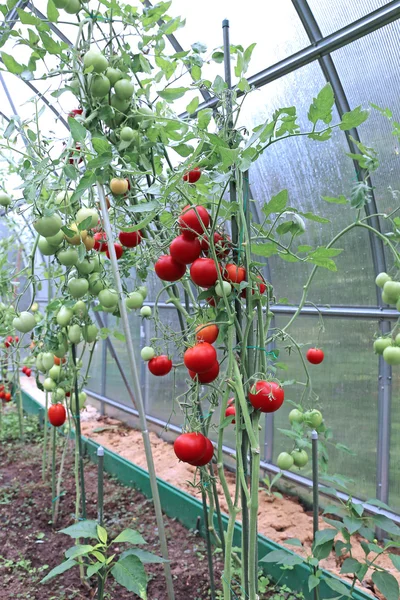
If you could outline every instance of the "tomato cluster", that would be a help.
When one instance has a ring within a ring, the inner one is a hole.
[[[210,440],[201,433],[191,432],[179,435],[174,442],[174,451],[178,459],[193,466],[202,467],[209,463],[212,460],[214,452],[214,448]]]
[[[11,386],[10,388],[9,384],[1,384],[0,387],[0,399],[4,400],[6,402],[10,402],[12,398],[11,390]]]
[[[4,347],[7,349],[11,347],[12,345],[17,344],[18,344],[19,340],[19,337],[17,336],[7,336],[4,342]]]
[[[376,354],[382,355],[384,360],[391,366],[396,366],[400,365],[400,333],[397,333],[398,329],[395,328],[391,335],[378,337],[374,342],[373,346]],[[385,304],[394,305],[400,313],[400,282],[391,280],[393,279],[386,273],[382,272],[377,276],[375,281],[376,285],[382,289],[382,300]]]
[[[27,377],[31,377],[32,371],[32,369],[26,366],[23,366],[21,370]]]

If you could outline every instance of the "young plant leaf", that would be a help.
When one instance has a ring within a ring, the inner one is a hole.
[[[147,600],[147,576],[142,563],[138,556],[130,555],[116,562],[111,570],[111,573],[117,582],[128,590],[135,593],[143,600]]]
[[[78,564],[75,560],[70,559],[62,563],[50,571],[39,583],[43,584],[47,582],[51,579],[63,573]]]
[[[375,571],[372,575],[372,580],[379,590],[387,600],[398,600],[400,595],[399,591],[399,585],[395,577],[386,571]]]
[[[112,543],[118,543],[127,542],[134,545],[141,544],[145,544],[147,543],[144,539],[139,532],[131,529],[127,529],[122,532],[114,539]]]

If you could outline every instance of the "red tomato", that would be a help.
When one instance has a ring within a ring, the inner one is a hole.
[[[65,408],[62,404],[58,403],[50,406],[48,410],[48,417],[49,421],[53,426],[58,427],[62,426],[66,420],[66,412]]]
[[[216,282],[218,278],[218,274],[216,265],[213,259],[209,258],[197,258],[193,263],[190,269],[190,275],[193,282],[197,285],[201,287],[207,288],[213,286]],[[221,271],[220,264],[218,266]]]
[[[192,239],[188,238],[184,235],[180,235],[174,239],[171,243],[170,248],[170,254],[175,261],[182,264],[187,265],[192,263],[199,258],[201,251],[201,246],[199,240],[196,238]]]
[[[232,263],[228,263],[225,267],[224,272],[224,278],[228,281],[232,283],[240,284],[241,282],[246,280],[246,268],[236,265]]]
[[[174,451],[178,459],[184,462],[196,461],[201,459],[205,455],[207,448],[206,437],[200,433],[190,432],[192,433],[183,433],[177,437],[174,443]]]
[[[26,365],[25,367],[24,365],[21,370],[23,374],[24,373],[25,373],[27,369]]]
[[[207,342],[210,344],[214,343],[218,339],[219,329],[216,324],[210,324],[208,325],[200,325],[196,327],[196,340],[199,342]]]
[[[99,232],[98,232],[93,236],[95,241],[94,245],[94,249],[97,251],[102,252],[106,252],[108,248],[106,233],[103,231]]]
[[[235,407],[231,405],[232,406],[228,406],[225,412],[225,417],[231,416],[231,415],[235,416],[236,415],[236,411]],[[235,419],[233,419],[232,422],[232,424],[235,424]]]
[[[311,348],[307,351],[306,356],[307,360],[312,364],[320,364],[324,359],[324,353],[321,349],[315,348]]]
[[[31,377],[32,371],[30,368],[26,368],[26,369],[25,373],[27,377]]]
[[[119,235],[119,240],[123,246],[130,248],[133,248],[140,244],[142,240],[142,236],[140,231],[135,231],[133,232],[120,232]]]
[[[0,399],[5,399],[5,394],[4,390],[1,390],[0,393]]]
[[[183,175],[183,180],[192,184],[196,183],[199,179],[201,175],[201,170],[197,167],[192,170],[189,171]]]
[[[284,399],[284,391],[277,383],[263,380],[259,380],[251,388],[249,392],[249,399],[254,408],[262,412],[267,413],[275,412],[277,410],[282,406]]]
[[[187,237],[192,239],[204,233],[204,228],[209,227],[210,219],[208,212],[204,207],[199,205],[191,207],[189,204],[183,210],[178,219],[178,223],[180,228],[181,233]]]
[[[122,256],[124,252],[124,251],[123,247],[119,244],[118,243],[114,243],[114,247],[116,255],[117,260],[119,260]],[[109,259],[110,258],[110,254],[109,252],[108,245],[106,251],[106,255]]]
[[[235,398],[230,398],[232,399],[229,399],[227,403],[227,407],[229,407],[233,405],[234,405],[235,401]]]
[[[0,385],[0,392],[4,391],[5,387],[4,385]]]
[[[54,364],[58,366],[65,363],[66,362],[66,358],[65,357],[61,359],[61,358],[54,356]]]
[[[14,342],[17,343],[19,342],[19,337],[17,336],[14,337]]]
[[[214,448],[212,442],[206,437],[205,436],[206,446],[206,450],[203,456],[199,459],[192,461],[188,462],[193,466],[195,466],[199,467],[204,466],[209,463],[212,459],[214,454]]]
[[[83,113],[83,109],[81,108],[77,108],[79,109],[72,109],[68,116],[75,119],[76,115],[82,115]]]
[[[219,259],[222,259],[228,256],[230,252],[232,244],[230,238],[226,235],[222,235],[218,232],[214,232],[214,243],[216,254]],[[201,248],[204,253],[208,252],[210,246],[209,241],[209,237],[206,235],[204,235],[201,240]]]
[[[215,307],[216,305],[216,301],[214,297],[209,297],[211,298],[207,298],[206,301],[210,306]]]
[[[203,373],[210,370],[214,365],[217,360],[217,354],[215,348],[210,344],[206,342],[196,344],[192,347],[187,349],[184,354],[184,363],[188,370],[192,371],[197,374],[199,373]]]
[[[4,395],[4,399],[6,402],[10,402],[11,400],[11,394],[10,392],[6,392]]]
[[[192,370],[189,370],[189,374],[192,379],[198,378],[199,383],[203,384],[207,384],[213,382],[218,377],[219,373],[219,364],[216,360],[214,364],[210,369],[206,371],[201,373],[197,373]]]
[[[260,281],[260,283],[257,283],[259,289],[259,293],[262,294],[264,294],[266,290],[266,286],[265,281],[259,274],[256,279]],[[241,293],[241,297],[245,298],[246,296],[246,289],[243,289]],[[252,289],[252,295],[254,295],[254,289]]]
[[[173,365],[171,360],[165,355],[162,355],[155,357],[148,362],[148,368],[151,373],[156,376],[163,376],[168,374],[171,370]]]
[[[164,255],[159,258],[155,264],[155,271],[157,275],[161,280],[166,281],[173,282],[178,280],[182,278],[186,271],[186,266],[182,264],[177,262],[169,255]]]
[[[4,344],[5,348],[9,348],[10,347],[10,343],[7,341],[5,341]]]
[[[130,181],[127,177],[126,179],[128,186],[128,191],[132,190],[131,189],[131,186]]]

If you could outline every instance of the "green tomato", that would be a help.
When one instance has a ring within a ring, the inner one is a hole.
[[[46,370],[43,365],[42,358],[42,353],[41,353],[37,355],[35,363],[37,370],[43,373],[46,371]]]
[[[304,414],[304,420],[307,424],[308,425],[315,429],[319,427],[323,421],[323,417],[320,411],[313,409],[314,410],[308,411]]]
[[[36,325],[36,320],[34,315],[26,311],[22,311],[19,316],[13,319],[12,323],[14,328],[18,331],[22,333],[27,333],[33,330]]]
[[[120,139],[125,142],[131,142],[135,137],[135,133],[137,133],[135,130],[130,127],[126,126],[121,129],[120,134]]]
[[[92,262],[87,258],[85,258],[82,262],[78,262],[76,266],[79,273],[80,274],[88,275],[92,273],[94,268],[94,263]]]
[[[91,49],[84,55],[83,60],[84,68],[88,69],[92,66],[95,73],[101,73],[107,70],[108,66],[108,61],[102,53],[96,49]]]
[[[63,338],[60,340],[59,347],[53,351],[53,353],[56,357],[61,358],[63,358],[67,352],[68,350],[68,345],[65,339]]]
[[[88,313],[87,307],[86,305],[83,301],[79,300],[80,301],[76,302],[72,309],[74,315],[79,316],[77,317],[81,318],[85,317]]]
[[[111,88],[110,81],[105,75],[101,74],[97,74],[90,78],[89,85],[89,90],[93,97],[98,98],[104,98],[109,92]]]
[[[119,299],[117,291],[113,289],[103,289],[98,295],[101,305],[105,307],[106,308],[114,308],[118,305],[118,301]]]
[[[80,208],[76,214],[75,219],[77,223],[81,223],[86,220],[90,218],[91,219],[89,223],[85,228],[90,229],[97,226],[99,221],[99,213],[93,208],[88,208],[82,207],[84,208]]]
[[[108,67],[105,74],[109,80],[112,87],[114,86],[116,82],[120,80],[123,76],[123,74],[119,69],[110,67]]]
[[[302,412],[300,410],[296,409],[292,409],[288,415],[290,423],[292,424],[296,422],[297,423],[302,423],[304,418],[304,416]]]
[[[72,248],[68,248],[64,250],[62,250],[57,254],[57,258],[61,265],[66,266],[76,266],[79,260],[79,256],[78,251]]]
[[[101,272],[102,266],[102,264],[100,256],[97,252],[92,258],[91,256],[91,260],[94,266],[93,271],[93,273],[97,273]]]
[[[49,371],[54,365],[54,356],[51,352],[47,352],[42,354],[42,364],[45,371]]]
[[[63,388],[59,387],[54,391],[52,396],[53,402],[60,402],[64,400],[65,396],[65,391]]]
[[[9,207],[7,206],[11,205],[12,201],[10,196],[4,192],[0,192],[0,205],[4,207]]]
[[[68,338],[71,343],[75,344],[79,344],[81,340],[81,328],[79,325],[75,324],[71,326],[70,326],[68,330]]]
[[[381,355],[382,355],[384,350],[393,343],[390,337],[380,337],[375,340],[373,345],[375,353]]]
[[[65,214],[69,212],[72,208],[71,199],[73,195],[74,191],[60,191],[55,198],[55,204],[56,204],[59,211]]]
[[[71,295],[75,298],[79,298],[83,297],[87,293],[89,288],[89,284],[87,280],[82,278],[73,278],[68,281],[68,289]]]
[[[89,324],[83,328],[83,336],[84,340],[88,343],[92,343],[96,340],[98,333],[98,329],[96,325],[94,324]]]
[[[400,365],[400,347],[392,346],[388,346],[383,352],[383,357],[386,362],[390,365],[395,366]]]
[[[139,286],[137,291],[142,295],[142,296],[144,300],[147,296],[148,291],[146,286],[142,285],[143,286]]]
[[[56,7],[60,9],[64,9],[67,4],[68,4],[68,0],[53,0]]]
[[[60,230],[62,226],[62,221],[60,216],[56,214],[51,215],[53,216],[42,217],[36,220],[33,224],[34,227],[37,232],[44,237],[48,237],[56,235]]]
[[[43,386],[45,390],[46,391],[53,391],[57,388],[57,384],[56,381],[55,381],[49,377],[43,380]]]
[[[50,245],[56,247],[57,249],[64,240],[64,233],[60,230],[56,235],[45,238]]]
[[[230,283],[223,280],[222,285],[218,282],[215,287],[215,291],[217,295],[217,296],[221,297],[230,295],[232,291],[232,287]]]
[[[126,306],[131,309],[138,309],[142,307],[143,305],[144,299],[142,295],[138,292],[132,292],[127,296],[126,301]]]
[[[400,333],[398,334],[397,334],[394,340],[394,343],[398,346],[400,346]]]
[[[55,254],[58,248],[52,245],[51,245],[45,237],[40,236],[38,242],[38,248],[41,253],[45,256],[51,256]]]
[[[98,273],[92,273],[89,277],[89,288],[92,295],[97,295],[103,290],[104,290],[105,286]]]
[[[155,115],[151,109],[145,107],[143,108],[139,108],[134,114],[132,119],[132,123],[133,127],[138,128],[140,127],[144,129],[152,125],[153,124]]]
[[[383,289],[385,296],[391,299],[392,300],[391,304],[396,304],[396,303],[400,298],[400,282],[391,281],[387,281],[384,285]]]
[[[304,450],[296,450],[291,452],[291,455],[293,459],[294,463],[294,465],[300,468],[305,466],[308,462],[308,456],[306,451]]]
[[[129,107],[130,109],[131,102],[128,100],[123,100],[114,94],[112,94],[111,97],[110,103],[113,108],[114,108],[118,111],[124,114],[127,114]]]
[[[282,470],[288,470],[293,466],[294,462],[294,458],[289,453],[285,452],[282,452],[278,455],[277,460],[277,466]]]
[[[120,79],[115,83],[114,88],[117,97],[121,100],[130,100],[134,93],[134,86],[130,80],[126,79]]]
[[[82,7],[80,1],[81,0],[68,0],[68,2],[64,9],[68,14],[76,14],[80,11]]]
[[[56,319],[57,323],[62,327],[66,327],[70,322],[74,315],[73,310],[64,306],[62,306],[57,314]]]
[[[78,394],[78,398],[79,410],[83,410],[87,397],[86,393],[82,391]],[[76,406],[75,392],[71,394],[70,404],[70,408],[72,413],[75,414]]]
[[[396,304],[396,310],[400,312],[400,298]]]
[[[155,357],[155,350],[151,347],[146,346],[142,348],[141,353],[141,357],[144,361],[148,361]]]
[[[383,291],[382,294],[382,299],[383,303],[391,305],[389,304],[393,304],[392,305],[396,304],[396,300],[390,297]],[[400,303],[400,300],[399,301]]]
[[[385,272],[382,272],[378,274],[375,280],[376,285],[381,288],[383,288],[386,282],[391,281],[391,277]]]
[[[54,364],[54,357],[53,360],[53,366],[49,369],[48,376],[55,381],[59,381],[61,377],[61,366],[57,365]]]
[[[152,314],[152,310],[150,306],[143,306],[140,311],[140,315],[145,318],[146,317],[150,317]]]

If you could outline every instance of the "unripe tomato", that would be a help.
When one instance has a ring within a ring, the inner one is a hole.
[[[76,266],[79,273],[79,274],[88,275],[92,273],[94,269],[94,263],[87,258],[85,258],[80,262],[78,262]]]
[[[105,286],[98,273],[94,273],[89,276],[89,287],[91,294],[96,295],[98,295],[105,287]]]
[[[114,243],[114,247],[117,260],[119,260],[122,256],[124,252],[124,251],[123,247],[119,244],[118,243]],[[109,247],[107,247],[106,252],[106,256],[110,259]]]
[[[125,179],[117,178],[113,178],[110,183],[110,188],[111,192],[115,195],[122,195],[127,193],[128,189],[128,181]]]
[[[178,459],[184,462],[191,462],[200,460],[205,454],[207,449],[206,438],[203,434],[191,432],[193,433],[183,433],[177,437],[174,443],[174,451]]]
[[[398,333],[395,338],[394,341],[395,345],[400,346],[400,333]]]
[[[80,244],[83,239],[87,236],[87,231],[83,230],[84,231],[80,231],[77,224],[75,223],[71,223],[66,227],[74,234],[71,236],[66,235],[68,234],[64,234],[66,240],[68,244],[73,245],[75,246]]]
[[[241,282],[246,280],[246,270],[245,268],[232,263],[228,263],[225,267],[223,274],[224,278],[231,283],[240,284]]]
[[[293,459],[294,463],[294,465],[300,468],[305,466],[308,462],[308,455],[306,451],[304,450],[296,450],[291,452],[291,455]]]
[[[269,413],[274,412],[282,406],[284,399],[284,390],[276,383],[272,381],[259,380],[251,388],[248,395],[250,402],[254,408],[262,412]]]
[[[396,303],[400,298],[400,282],[391,281],[387,281],[384,285],[383,290],[385,294],[385,296],[391,300],[390,303],[392,304],[396,304]]]
[[[65,397],[65,392],[63,388],[59,387],[53,392],[52,398],[53,402],[61,402]]]
[[[44,237],[52,236],[57,234],[60,230],[63,224],[61,219],[59,215],[54,214],[51,216],[45,216],[38,219],[33,223],[34,228],[38,233]]]
[[[99,221],[99,213],[93,208],[85,208],[83,207],[78,210],[75,217],[77,223],[81,223],[89,219],[91,219],[89,223],[86,227],[89,229],[96,227]]]
[[[79,260],[79,256],[78,251],[72,248],[67,248],[69,249],[62,250],[58,252],[57,257],[58,261],[64,266],[76,266]]]
[[[235,406],[228,406],[225,412],[225,417],[234,416],[236,415],[236,410]],[[235,424],[235,419],[233,419],[232,422],[232,424]]]
[[[111,88],[110,81],[104,74],[100,74],[90,76],[89,86],[89,90],[93,97],[98,98],[104,98],[109,92]]]
[[[151,347],[146,346],[142,348],[141,353],[141,358],[145,361],[149,361],[155,357],[155,352],[153,348]]]
[[[214,448],[212,442],[206,437],[205,436],[206,448],[204,455],[200,458],[189,462],[192,466],[200,467],[204,466],[209,463],[212,459],[214,454]]]
[[[69,14],[78,14],[82,7],[80,0],[67,0],[67,4],[65,5],[64,10]]]
[[[209,226],[210,221],[210,217],[207,211],[203,206],[199,205],[192,207],[188,204],[183,210],[178,219],[178,223],[182,234],[189,238],[195,238],[199,235],[203,234],[205,229]]]
[[[215,364],[217,360],[217,354],[215,348],[210,344],[206,342],[196,344],[192,347],[187,349],[184,354],[184,363],[187,369],[197,374],[210,370]]]
[[[82,331],[83,339],[88,343],[92,343],[96,340],[98,333],[98,329],[96,325],[94,324],[89,324],[84,327]]]
[[[190,275],[193,282],[197,285],[201,287],[207,288],[213,286],[216,282],[218,278],[217,266],[212,258],[198,258],[192,263],[190,270]],[[218,265],[219,270],[221,271],[220,265]]]
[[[293,456],[286,452],[282,452],[278,455],[277,460],[277,466],[282,470],[288,470],[292,467],[294,463],[294,459]]]
[[[172,361],[165,355],[161,355],[151,359],[148,363],[148,368],[151,373],[156,376],[164,376],[168,374],[171,370],[173,365]]]
[[[155,264],[155,271],[157,275],[161,280],[166,281],[173,282],[178,280],[182,278],[186,271],[186,265],[176,262],[170,255],[164,255],[159,258]]]
[[[92,49],[85,53],[83,60],[83,64],[85,69],[92,67],[95,73],[101,73],[107,70],[108,66],[108,62],[104,55],[100,51],[96,49]]]
[[[201,170],[197,167],[196,167],[183,175],[183,180],[192,184],[196,183],[200,178],[201,176]]]
[[[136,136],[137,132],[129,126],[126,126],[121,129],[120,134],[120,139],[125,142],[131,142]]]
[[[321,363],[324,359],[324,353],[321,349],[315,348],[311,348],[307,351],[306,356],[307,360],[312,364],[316,365]]]
[[[140,315],[145,318],[145,317],[149,317],[152,315],[152,311],[150,306],[143,306],[140,310]]]
[[[48,375],[51,379],[55,381],[59,381],[61,376],[61,366],[55,365],[53,360],[53,365],[49,370]]]
[[[117,291],[113,289],[105,289],[101,291],[100,291],[98,295],[99,300],[102,306],[106,308],[112,308],[117,306],[118,304],[119,297]]]
[[[380,337],[375,340],[373,345],[375,353],[381,355],[385,349],[386,348],[392,344],[392,341],[390,337]]]
[[[0,205],[4,207],[8,207],[12,202],[11,198],[8,194],[4,192],[0,192]]]
[[[208,384],[214,381],[218,377],[219,373],[219,365],[218,361],[215,361],[214,365],[209,369],[203,372],[199,373],[194,372],[193,370],[189,370],[189,374],[192,379],[198,378],[199,383],[204,384]]]
[[[75,344],[79,344],[81,340],[81,333],[82,335],[81,327],[77,324],[73,324],[75,325],[70,326],[68,330],[68,338],[71,343]]]
[[[100,232],[95,233],[94,238],[94,249],[97,251],[102,252],[106,252],[108,248],[107,239],[106,233],[102,231]]]
[[[60,191],[56,196],[54,201],[59,211],[63,213],[68,213],[72,208],[71,199],[73,195],[74,191]]]
[[[142,295],[138,292],[131,292],[127,297],[125,301],[126,302],[126,306],[130,309],[138,309],[142,307],[143,305],[144,300]]]
[[[86,316],[88,312],[86,304],[82,301],[80,300],[75,303],[75,304],[72,309],[74,315],[78,316],[78,317],[82,318]]]
[[[57,247],[50,244],[47,239],[41,236],[39,239],[38,244],[38,248],[41,253],[45,256],[51,256],[55,254],[57,250]]]
[[[388,346],[383,352],[383,357],[386,362],[390,365],[395,366],[400,365],[400,347],[392,346]]]
[[[217,340],[219,332],[218,326],[214,324],[210,324],[206,325],[200,325],[196,327],[196,340],[199,342],[209,342],[207,343],[212,344]]]
[[[50,406],[48,410],[48,419],[51,424],[56,427],[60,427],[65,423],[66,419],[66,412],[65,408],[62,404],[58,403]]]
[[[381,288],[383,288],[386,282],[391,281],[391,277],[385,272],[382,272],[378,274],[375,280],[376,285]]]
[[[130,80],[124,79],[119,79],[114,85],[115,93],[119,99],[124,100],[130,100],[134,93],[134,86]]]
[[[142,285],[143,286],[139,286],[137,291],[141,294],[144,299],[147,297],[147,293],[148,293],[147,287]]]
[[[105,74],[108,79],[109,79],[111,86],[114,86],[117,81],[121,79],[123,75],[121,71],[119,69],[108,67]]]
[[[311,410],[304,413],[304,419],[305,423],[315,429],[319,427],[323,421],[323,417],[320,411],[315,409]]]
[[[218,282],[215,287],[215,292],[218,297],[220,297],[229,296],[232,292],[232,287],[230,283],[226,281],[223,281],[222,284]]]
[[[49,244],[54,247],[58,248],[63,241],[64,239],[64,233],[60,230],[57,234],[53,236],[49,236],[45,238],[48,243]]]
[[[142,236],[140,231],[135,231],[133,232],[120,232],[119,235],[119,240],[122,245],[129,248],[133,248],[140,244],[142,240]]]
[[[75,298],[79,298],[83,297],[87,293],[89,288],[89,284],[87,280],[82,278],[73,278],[68,281],[67,286],[70,294]]]
[[[57,385],[56,381],[49,377],[44,379],[43,384],[45,391],[53,391],[56,389]]]
[[[199,258],[201,251],[201,246],[199,240],[196,238],[193,239],[185,237],[185,235],[180,235],[174,239],[171,243],[170,248],[170,254],[173,259],[177,262],[186,265],[193,263],[197,259]]]
[[[296,409],[292,409],[289,414],[288,417],[291,424],[296,423],[302,423],[304,418],[304,415],[300,410]]]
[[[26,311],[22,311],[19,316],[14,318],[12,322],[14,328],[18,331],[22,333],[27,333],[33,330],[36,325],[36,320],[34,315]]]

